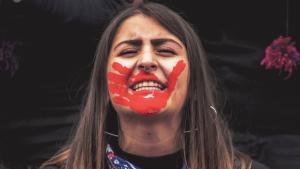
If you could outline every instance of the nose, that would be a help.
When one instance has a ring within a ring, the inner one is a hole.
[[[149,52],[144,52],[141,56],[140,60],[138,62],[138,70],[145,71],[146,73],[150,73],[157,70],[157,64],[154,57],[155,57],[153,53]]]
[[[144,71],[147,73],[150,73],[156,70],[157,70],[157,65],[151,62],[144,62],[140,64],[139,63],[138,68],[139,70]]]

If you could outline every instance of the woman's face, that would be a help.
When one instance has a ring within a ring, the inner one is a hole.
[[[137,15],[130,17],[123,22],[119,28],[114,38],[110,52],[107,68],[107,81],[110,97],[114,107],[118,113],[126,113],[142,115],[147,115],[179,113],[184,103],[186,97],[189,77],[189,66],[187,58],[186,48],[181,41],[158,23],[155,19],[138,13]]]

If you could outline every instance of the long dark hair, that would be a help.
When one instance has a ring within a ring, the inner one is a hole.
[[[122,10],[113,18],[108,26],[103,33],[97,49],[94,64],[85,99],[79,124],[75,134],[70,143],[56,155],[43,164],[41,168],[48,165],[57,165],[66,169],[105,169],[105,148],[108,141],[105,133],[108,125],[112,125],[116,121],[110,121],[109,114],[115,113],[109,99],[106,80],[106,71],[109,54],[114,37],[120,25],[128,18],[134,15],[140,14],[148,16],[153,18],[169,31],[180,39],[186,47],[190,68],[190,77],[187,97],[182,112],[182,122],[181,127],[182,131],[181,139],[184,155],[184,162],[192,169],[220,169],[249,168],[250,164],[248,159],[240,153],[234,151],[232,144],[230,133],[220,116],[220,112],[216,113],[210,106],[217,107],[215,91],[215,87],[201,42],[194,30],[185,20],[173,11],[162,5],[154,3],[144,3],[136,5],[129,6]],[[240,165],[234,167],[235,159],[238,160]]]

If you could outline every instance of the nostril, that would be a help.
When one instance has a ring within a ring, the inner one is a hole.
[[[144,69],[145,66],[143,65],[139,65],[138,68],[140,69]]]
[[[155,71],[157,68],[157,66],[153,64],[149,65],[142,65],[144,64],[140,65],[137,67],[141,70],[144,70],[146,72]]]

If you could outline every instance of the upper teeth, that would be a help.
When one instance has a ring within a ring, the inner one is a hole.
[[[163,88],[164,87],[160,84],[154,81],[143,81],[138,83],[137,83],[132,86],[133,89],[138,91],[141,90],[162,90]]]

